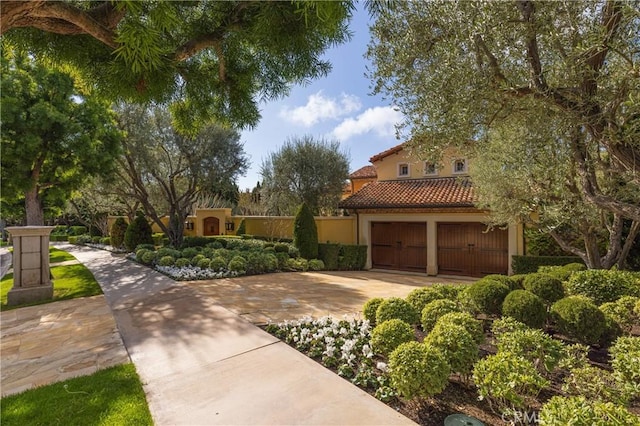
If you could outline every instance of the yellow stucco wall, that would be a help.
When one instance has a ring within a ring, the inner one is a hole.
[[[373,163],[377,170],[378,180],[411,179],[416,179],[428,177],[440,177],[463,176],[468,173],[453,173],[453,164],[456,159],[464,159],[465,157],[458,155],[456,150],[452,149],[447,149],[443,155],[442,161],[438,166],[437,174],[431,175],[425,174],[424,169],[425,169],[424,162],[409,156],[408,152],[404,150],[395,153]],[[409,175],[400,177],[398,174],[399,165],[405,163],[409,165]],[[471,166],[467,158],[467,169]]]
[[[242,220],[245,219],[245,227],[246,233],[252,235],[277,239],[282,238],[293,239],[293,228],[294,216],[233,216],[234,228],[237,230]],[[318,231],[318,241],[323,243],[326,242],[333,242],[345,244],[355,244],[356,234],[356,223],[354,217],[315,217],[316,224]]]

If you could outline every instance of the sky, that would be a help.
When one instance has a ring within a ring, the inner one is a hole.
[[[286,98],[262,104],[261,109],[262,119],[256,128],[242,132],[241,138],[245,151],[250,158],[251,165],[246,175],[238,180],[239,190],[251,189],[261,180],[260,169],[263,161],[271,152],[276,152],[288,138],[305,135],[339,141],[342,149],[350,159],[350,173],[368,164],[368,158],[400,143],[395,136],[395,124],[402,120],[402,115],[394,109],[390,102],[383,100],[382,95],[370,96],[371,81],[364,75],[369,61],[363,57],[370,39],[368,26],[370,22],[368,14],[360,3],[351,21],[350,28],[353,34],[351,41],[326,51],[324,58],[330,61],[333,68],[328,76],[313,81],[305,86],[294,86]]]

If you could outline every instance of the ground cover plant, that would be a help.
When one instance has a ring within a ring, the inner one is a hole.
[[[50,269],[53,279],[54,292],[52,300],[49,300],[25,305],[7,306],[7,295],[13,285],[13,273],[5,275],[0,282],[0,310],[8,310],[26,306],[82,297],[87,297],[102,294],[102,290],[91,272],[83,264],[66,265],[52,266]],[[67,252],[54,248],[50,248],[50,263],[54,264],[62,261],[76,260],[73,256]]]
[[[142,386],[133,364],[125,364],[98,371],[91,375],[75,378],[45,386],[2,398],[0,411],[3,425],[83,425],[153,425]]]
[[[640,299],[627,294],[640,289],[639,276],[631,274],[635,280],[612,301],[599,304],[584,295],[572,295],[565,285],[580,268],[549,275],[565,277],[561,293],[556,281],[536,277],[529,280],[529,288],[540,290],[544,298],[516,285],[527,278],[521,277],[511,285],[504,279],[490,277],[481,285],[433,286],[440,288],[412,291],[403,302],[397,298],[377,298],[369,300],[363,307],[364,320],[357,317],[338,320],[329,317],[270,324],[265,329],[422,425],[442,424],[448,415],[461,412],[479,419],[488,425],[529,424],[563,425],[568,424],[613,424],[640,425]],[[408,312],[422,305],[421,324]],[[616,274],[628,276],[625,272],[608,271],[615,283],[621,280]],[[527,319],[529,312],[536,317],[526,324],[517,319]],[[599,294],[597,285],[589,284],[590,291]],[[579,327],[582,320],[588,321],[589,327]],[[549,302],[565,294],[570,294],[553,303]]]

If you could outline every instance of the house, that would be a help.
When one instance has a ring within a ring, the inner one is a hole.
[[[349,182],[343,190],[343,199],[353,194],[361,189],[366,185],[377,180],[377,172],[375,166],[371,165],[367,165],[357,170],[349,175]]]
[[[420,160],[411,155],[405,144],[401,144],[369,158],[377,176],[339,203],[339,207],[356,217],[356,239],[358,243],[367,245],[369,249],[367,268],[399,270],[426,273],[431,275],[444,274],[448,275],[481,276],[489,274],[506,274],[510,272],[511,256],[523,254],[524,246],[522,227],[518,225],[510,225],[504,229],[498,228],[489,229],[485,224],[488,220],[487,212],[476,208],[473,188],[468,173],[471,166],[469,159],[458,155],[453,149],[446,152],[440,164],[435,164]],[[352,179],[352,188],[356,187],[356,181]]]

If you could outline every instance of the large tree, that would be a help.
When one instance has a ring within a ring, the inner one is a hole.
[[[331,65],[320,57],[330,47],[351,38],[347,26],[354,5],[349,1],[276,1],[48,1],[31,1],[0,1],[0,31],[4,43],[26,50],[53,63],[72,66],[87,85],[94,87],[114,100],[167,102],[174,101],[173,111],[185,130],[212,118],[221,123],[228,122],[240,126],[254,126],[259,120],[258,101],[284,96],[292,83],[302,83],[327,74]]]
[[[74,86],[74,81],[69,75],[46,67],[29,58],[4,50],[2,57],[1,97],[2,143],[2,190],[3,206],[11,204],[12,200],[24,200],[27,225],[44,225],[44,207],[62,207],[73,191],[77,189],[91,176],[108,174],[119,152],[119,142],[120,134],[115,124],[114,116],[106,104],[90,96],[85,96]]]
[[[197,199],[204,194],[223,195],[234,185],[235,179],[246,171],[248,162],[237,132],[211,124],[195,135],[183,135],[174,128],[169,112],[163,107],[145,108],[133,105],[124,105],[119,108],[119,122],[126,135],[123,140],[124,153],[120,161],[119,174],[131,197],[139,201],[147,214],[167,235],[172,245],[178,247],[182,242],[185,220]],[[169,218],[169,224],[165,225],[160,218],[166,214]]]
[[[293,215],[300,204],[304,202],[314,214],[323,214],[328,215],[334,213],[340,200],[344,185],[348,178],[349,163],[348,154],[341,150],[339,142],[316,139],[310,136],[289,138],[279,150],[270,154],[263,162],[261,172],[263,178],[262,193],[263,197],[262,202],[266,202],[272,214],[286,214]]]
[[[597,256],[597,250],[585,248],[590,266],[610,265],[622,249],[623,234],[619,231],[624,220],[640,223],[640,71],[640,16],[637,12],[637,3],[608,0],[543,2],[529,1],[492,2],[392,2],[379,9],[368,54],[374,63],[375,90],[391,96],[407,118],[406,124],[416,150],[428,157],[437,157],[446,146],[456,146],[470,153],[481,152],[488,156],[492,149],[501,149],[494,139],[511,133],[531,148],[517,152],[527,160],[540,155],[539,161],[569,172],[571,179],[564,184],[564,191],[572,191],[573,216],[580,217],[590,211],[603,216],[610,245],[617,254]],[[542,150],[535,146],[541,134],[549,135],[550,128],[554,132]],[[523,216],[540,209],[531,207]],[[491,209],[502,208],[498,202]]]

